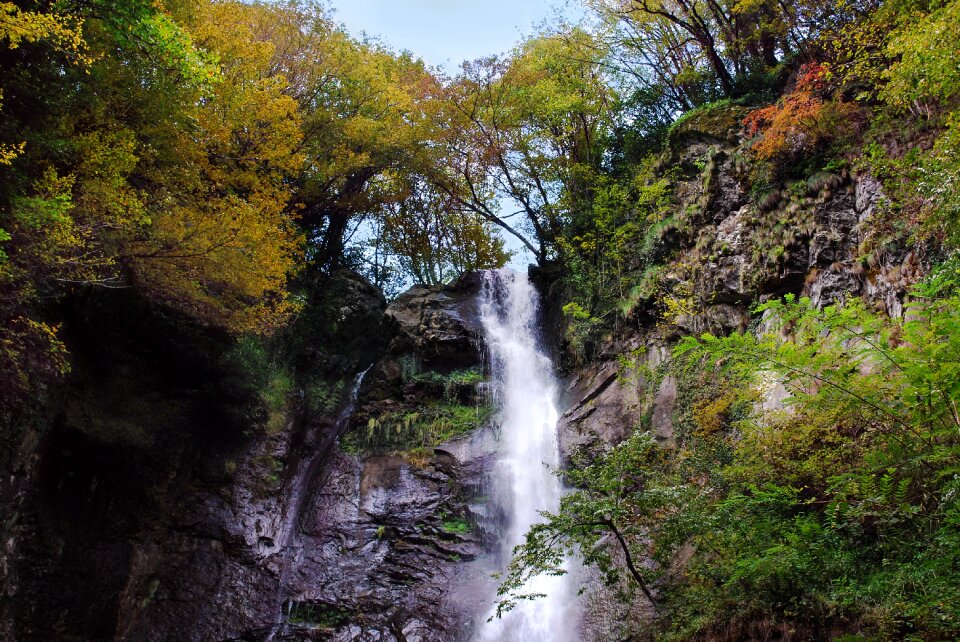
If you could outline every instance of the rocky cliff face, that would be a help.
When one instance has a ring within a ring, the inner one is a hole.
[[[869,175],[821,172],[787,188],[771,189],[759,196],[749,193],[749,144],[740,125],[748,109],[726,105],[692,114],[673,129],[661,166],[680,173],[673,186],[678,202],[656,241],[656,251],[667,258],[660,283],[676,297],[689,297],[680,314],[666,323],[652,323],[640,314],[631,319],[620,334],[601,348],[592,363],[573,370],[567,379],[567,410],[560,422],[561,443],[567,458],[581,448],[610,447],[636,426],[647,425],[666,446],[673,442],[673,414],[678,392],[674,376],[651,376],[664,362],[675,339],[682,334],[712,332],[720,334],[749,327],[752,304],[788,294],[810,297],[814,305],[825,306],[849,296],[859,296],[893,316],[902,316],[907,290],[924,274],[925,262],[919,250],[885,247],[861,256],[862,247],[870,247],[868,222],[886,200],[879,182]]]
[[[293,639],[451,640],[469,629],[480,605],[460,602],[454,587],[464,582],[464,564],[484,554],[488,540],[470,507],[480,493],[490,460],[490,450],[471,445],[484,423],[478,387],[482,379],[476,297],[481,281],[471,274],[448,288],[412,288],[384,311],[389,341],[384,353],[370,368],[359,391],[358,405],[345,428],[343,446],[324,467],[302,515],[298,544],[289,560],[284,589],[285,624],[279,631]]]
[[[692,114],[674,128],[660,166],[676,175],[672,188],[678,199],[653,242],[660,267],[659,296],[671,298],[678,313],[661,320],[648,313],[663,301],[645,300],[600,343],[588,363],[571,367],[564,382],[565,408],[558,427],[562,454],[568,462],[611,448],[636,429],[649,430],[664,447],[671,449],[691,431],[691,378],[674,373],[667,363],[671,348],[680,336],[708,332],[719,334],[748,329],[757,320],[751,309],[756,303],[789,294],[809,297],[815,306],[825,306],[854,295],[895,317],[903,315],[906,294],[927,270],[923,247],[875,246],[870,224],[886,200],[878,180],[846,171],[825,172],[759,194],[749,191],[753,183],[748,144],[740,125],[747,110],[728,105]],[[586,640],[622,638],[625,630],[642,631],[646,601],[624,608],[612,591],[592,586],[584,623]],[[775,384],[761,403],[780,406],[788,391]]]
[[[394,444],[349,437],[412,408],[434,405],[451,414],[477,407],[481,375],[473,297],[480,282],[466,280],[449,289],[416,289],[386,308],[380,293],[355,276],[343,273],[323,283],[286,341],[297,349],[298,386],[310,381],[329,393],[318,404],[313,389],[289,389],[273,429],[263,430],[235,373],[215,358],[229,349],[229,341],[123,296],[77,302],[69,330],[75,357],[73,373],[47,425],[24,431],[34,445],[6,462],[17,483],[4,488],[13,508],[5,525],[3,620],[7,640],[180,640],[448,639],[472,619],[474,605],[451,603],[447,587],[464,563],[483,552],[483,531],[473,527],[468,503],[478,494],[485,463],[483,449],[472,449],[453,439],[483,424],[478,410],[473,423],[454,426],[416,435],[417,443]],[[351,383],[375,361],[358,392],[357,415],[346,415]]]
[[[489,437],[476,295],[481,285],[477,274],[445,288],[413,288],[388,306],[377,290],[354,275],[343,273],[323,282],[283,343],[296,377],[267,422],[255,412],[240,373],[219,358],[232,347],[230,340],[122,294],[73,302],[67,330],[75,371],[63,389],[49,392],[48,411],[25,419],[6,440],[0,494],[8,515],[2,527],[0,638],[29,640],[453,640],[467,637],[491,589],[482,565],[471,561],[489,555],[502,515],[492,514],[484,495],[495,448]],[[648,427],[667,448],[676,440],[678,401],[689,391],[661,367],[679,334],[747,328],[752,302],[789,293],[805,295],[821,306],[853,293],[896,315],[902,314],[905,291],[925,269],[922,254],[887,248],[864,257],[865,225],[884,199],[877,180],[847,173],[826,174],[758,197],[747,192],[738,109],[687,118],[673,133],[664,165],[683,169],[674,187],[679,199],[676,215],[656,240],[662,256],[672,256],[661,277],[671,291],[689,293],[691,306],[666,325],[635,317],[590,362],[567,373],[559,438],[564,459],[615,445],[637,426]],[[627,615],[604,590],[594,590],[586,617],[586,639],[610,639]],[[549,303],[563,299],[556,275],[541,269],[537,277]],[[546,306],[547,335],[559,334],[558,305]]]

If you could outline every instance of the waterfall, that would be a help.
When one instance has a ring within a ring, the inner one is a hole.
[[[501,541],[500,562],[503,566],[509,561],[513,547],[522,542],[527,528],[541,520],[539,510],[557,510],[562,492],[560,481],[553,472],[558,466],[556,387],[552,363],[540,347],[538,337],[539,304],[537,292],[526,276],[503,270],[485,272],[481,295],[480,312],[493,378],[493,400],[499,416],[498,456],[493,472],[493,499],[508,517]],[[524,590],[547,595],[534,601],[524,600],[502,618],[486,623],[488,615],[478,626],[477,641],[570,642],[576,640],[576,618],[566,576],[539,576]]]

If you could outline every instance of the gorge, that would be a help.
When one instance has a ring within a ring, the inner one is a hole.
[[[31,642],[597,642],[771,640],[946,640],[960,632],[960,0],[584,0],[546,20],[508,51],[444,68],[339,23],[333,4],[319,0],[10,0],[0,11],[0,640]],[[422,28],[434,16],[411,0],[390,9]]]

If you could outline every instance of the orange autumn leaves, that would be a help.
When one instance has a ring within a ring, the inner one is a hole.
[[[747,135],[756,139],[752,148],[757,157],[764,160],[778,160],[782,162],[789,162],[801,155],[815,151],[851,133],[856,123],[857,108],[853,105],[834,98],[830,98],[829,71],[826,65],[819,63],[811,63],[803,66],[798,73],[795,88],[775,104],[752,112],[743,121]]]

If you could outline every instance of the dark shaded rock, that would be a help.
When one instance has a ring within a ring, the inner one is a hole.
[[[387,317],[396,325],[395,336],[390,345],[391,354],[415,353],[425,367],[444,370],[474,366],[480,362],[479,342],[482,330],[480,326],[477,294],[482,286],[482,275],[478,273],[468,273],[452,285],[431,287],[416,286],[399,296],[386,310]]]
[[[5,542],[16,566],[7,568],[5,587],[10,591],[0,606],[5,639],[60,640],[66,635],[85,640],[264,640],[277,622],[286,585],[288,532],[299,527],[304,498],[325,489],[325,459],[334,442],[337,408],[308,412],[299,395],[290,398],[285,423],[270,434],[255,426],[249,389],[221,359],[230,340],[165,310],[142,303],[127,291],[77,302],[64,331],[74,357],[74,369],[49,428],[34,439],[37,465],[24,469],[21,499],[7,524]],[[348,272],[316,279],[310,300],[285,339],[297,353],[299,371],[311,381],[336,382],[366,365],[386,344],[383,297],[368,282]],[[311,583],[309,567],[296,577]],[[312,631],[291,639],[319,639]]]
[[[868,222],[884,198],[881,184],[874,178],[867,175],[856,178],[842,190],[837,190],[817,208],[815,213],[818,230],[811,238],[808,271],[802,293],[810,297],[814,304],[822,307],[840,301],[849,296],[861,296],[877,305],[893,317],[902,316],[904,296],[926,271],[917,253],[913,251],[888,249],[879,257],[872,257],[868,265],[861,264],[860,247],[870,227]]]
[[[386,416],[394,418],[405,415],[421,413],[427,406],[435,407],[454,403],[466,406],[479,405],[482,396],[476,377],[483,364],[481,355],[482,329],[479,315],[478,296],[482,287],[482,272],[466,274],[452,285],[432,287],[415,286],[397,298],[386,310],[388,346],[384,355],[372,366],[351,428],[362,430],[371,420],[375,423]],[[468,370],[476,371],[466,380],[457,380],[449,375]]]
[[[569,320],[562,310],[563,305],[569,301],[568,283],[564,278],[565,274],[563,266],[558,262],[548,262],[544,265],[540,266],[532,264],[528,266],[528,275],[531,281],[536,287],[540,295],[540,335],[547,351],[556,365],[562,367],[563,356],[559,349],[562,344]]]
[[[730,155],[726,153],[718,157],[719,162],[714,169],[713,176],[709,186],[712,196],[710,204],[710,208],[713,213],[712,222],[718,223],[726,218],[732,212],[738,211],[747,201],[747,195],[738,179],[733,165],[734,161]]]
[[[387,304],[381,292],[362,276],[348,270],[339,270],[331,275],[314,277],[309,284],[310,294],[307,306],[297,316],[291,327],[284,332],[292,338],[290,348],[300,367],[322,375],[337,377],[364,369],[382,354],[391,337],[392,327],[384,315]]]
[[[447,589],[464,573],[463,566],[485,554],[490,544],[482,495],[492,462],[491,447],[471,447],[475,437],[482,443],[485,430],[445,444],[426,455],[420,441],[405,442],[398,436],[389,448],[361,437],[369,423],[423,412],[429,407],[478,404],[477,383],[453,384],[449,374],[482,365],[479,347],[481,330],[476,299],[482,285],[482,275],[475,272],[445,287],[415,287],[398,297],[386,310],[386,351],[367,374],[353,419],[347,425],[343,443],[353,444],[349,455],[337,450],[323,468],[297,521],[298,533],[285,558],[278,553],[278,573],[283,579],[282,603],[304,609],[309,605],[323,605],[343,616],[329,626],[324,639],[453,640],[465,623],[473,623],[482,605],[468,602],[453,603],[456,593]],[[307,640],[308,624],[282,614],[278,639]]]
[[[841,301],[850,295],[860,291],[862,283],[860,277],[842,266],[831,265],[823,269],[813,269],[808,276],[808,282],[804,290],[805,294],[810,297],[814,305],[821,307]]]
[[[711,300],[716,303],[738,304],[742,305],[749,302],[752,293],[745,277],[748,263],[747,254],[748,250],[742,221],[744,214],[742,207],[733,214],[725,218],[718,224],[714,244],[717,249],[718,258],[707,267]]]
[[[683,332],[727,332],[745,327],[752,302],[790,294],[809,295],[815,304],[822,307],[851,295],[864,296],[896,315],[901,314],[903,296],[922,271],[919,260],[905,252],[887,251],[867,270],[861,265],[860,248],[868,221],[884,198],[879,183],[870,176],[852,178],[846,175],[820,174],[787,190],[773,191],[757,203],[748,203],[728,152],[709,147],[695,137],[680,152],[681,157],[707,164],[703,175],[682,183],[678,191],[696,221],[700,221],[695,248],[690,238],[681,250],[677,265],[697,265],[692,285],[699,307],[695,315],[682,315],[677,322]]]

